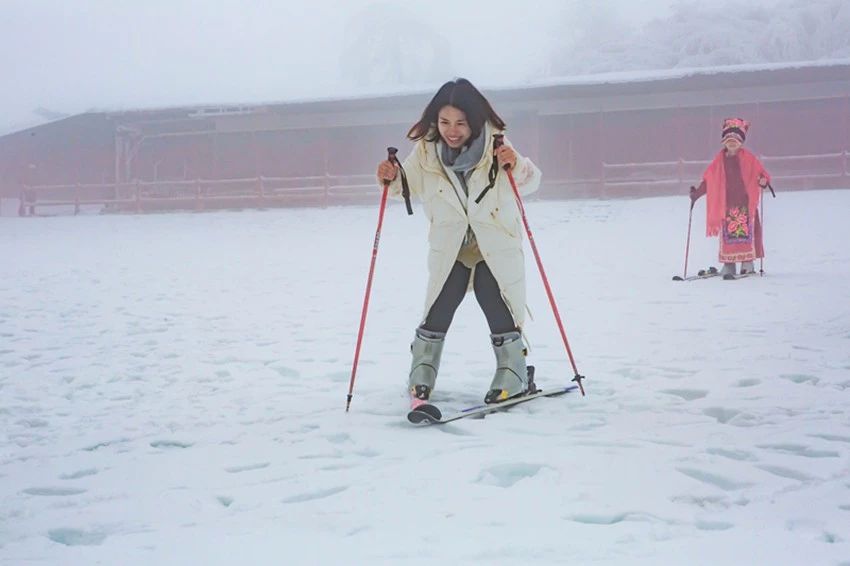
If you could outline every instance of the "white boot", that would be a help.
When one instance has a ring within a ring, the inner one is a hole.
[[[746,261],[741,263],[740,273],[743,274],[749,273],[753,273],[754,271],[754,262],[752,261]]]
[[[422,328],[417,328],[414,339],[411,345],[412,361],[409,376],[409,388],[412,395],[419,399],[428,400],[433,389],[439,368],[441,355],[446,333],[430,331]]]
[[[720,276],[729,275],[736,275],[736,263],[724,263],[720,271]]]
[[[497,362],[497,368],[488,392],[485,397],[485,403],[496,403],[525,392],[528,387],[527,367],[525,362],[526,350],[522,340],[521,335],[517,330],[507,333],[490,335]]]

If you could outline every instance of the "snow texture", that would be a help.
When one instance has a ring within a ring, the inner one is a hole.
[[[737,280],[670,281],[682,269],[689,203],[686,196],[614,201],[528,202],[527,213],[589,394],[534,401],[510,411],[439,427],[416,428],[405,421],[409,341],[420,316],[425,282],[425,217],[395,204],[387,210],[351,411],[344,410],[378,207],[40,218],[3,218],[0,228],[0,564],[208,564],[819,564],[850,565],[850,285],[849,191],[783,193],[765,202],[766,276]],[[494,367],[485,324],[474,298],[467,296],[449,334],[434,401],[449,409],[480,402]],[[568,383],[572,374],[530,251],[526,258],[532,320],[527,329],[540,385]],[[716,241],[704,238],[704,201],[695,208],[689,272],[716,263]]]

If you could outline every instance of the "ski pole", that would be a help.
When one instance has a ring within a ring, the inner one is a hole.
[[[764,188],[763,186],[760,192],[760,203],[759,210],[760,222],[762,233],[762,240],[763,242],[764,226]],[[764,275],[764,271],[763,267],[764,263],[764,258],[763,255],[760,259],[759,273],[760,277]],[[769,187],[775,199],[775,194],[769,184],[766,185]]]
[[[692,200],[690,205],[688,227],[687,231],[685,255],[683,273],[682,279],[687,279],[687,269],[689,257],[689,248],[691,232],[693,210],[695,201]],[[691,189],[692,193],[695,189],[692,185]]]
[[[764,226],[764,194],[762,190],[760,196],[761,204],[759,213],[761,218],[760,221],[762,233],[762,238],[763,240]],[[763,255],[760,259],[760,267],[759,272],[760,276],[764,276],[764,271],[763,267],[764,263],[764,259]]]
[[[378,221],[373,246],[370,267],[365,292],[362,309],[350,381],[346,404],[346,412],[348,412],[353,396],[353,390],[365,326],[375,265],[376,261],[389,187],[391,181],[384,179],[382,195],[379,210]],[[388,161],[395,162],[396,158],[397,149],[393,147],[387,147]]]
[[[564,344],[568,357],[575,375],[572,381],[576,382],[581,392],[582,396],[586,396],[582,381],[586,377],[579,374],[562,322],[549,282],[547,277],[531,230],[526,215],[522,199],[518,190],[509,165],[505,164],[503,168],[506,172],[512,188],[523,222],[530,245],[533,251],[538,268]],[[493,147],[495,149],[503,145],[503,134],[493,134],[494,140]]]

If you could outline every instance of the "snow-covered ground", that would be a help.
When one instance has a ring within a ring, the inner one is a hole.
[[[1,219],[0,232],[0,563],[73,565],[228,564],[850,564],[850,191],[782,193],[765,203],[766,276],[734,281],[671,282],[683,268],[688,197],[619,201],[529,202],[528,213],[588,394],[536,401],[504,413],[441,427],[416,428],[405,421],[409,340],[420,317],[425,285],[425,221],[420,209],[411,219],[397,203],[387,209],[361,360],[350,413],[344,409],[378,207],[148,215]],[[435,400],[447,408],[477,403],[488,386],[493,364],[484,318],[472,297],[466,297],[449,335]],[[566,384],[572,374],[530,251],[526,255],[532,320],[527,327],[540,385]],[[703,201],[694,214],[689,272],[716,262],[716,241],[705,239]]]

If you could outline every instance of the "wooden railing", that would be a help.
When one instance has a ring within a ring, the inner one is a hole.
[[[618,164],[603,163],[601,185],[606,196],[626,196],[631,188],[640,188],[644,190],[656,188],[660,194],[666,185],[674,189],[699,183],[705,169],[710,164],[709,160],[692,161],[679,160],[677,161]],[[811,155],[779,156],[758,155],[773,180],[773,184],[795,189],[819,188],[834,181],[836,187],[850,187],[850,152],[844,152]]]
[[[228,208],[258,208],[280,206],[325,206],[370,202],[380,191],[374,175],[350,175],[344,176],[282,177],[262,177],[207,180],[140,181],[125,183],[72,184],[29,186],[22,189],[18,214],[24,216],[35,215],[39,208],[72,207],[75,215],[84,207],[99,206],[105,211],[118,212],[141,212],[155,210],[198,210]]]
[[[597,176],[560,178],[544,175],[542,198],[606,198],[660,196],[680,193],[691,185],[698,184],[710,160],[678,160],[670,161],[627,163],[602,163]],[[819,188],[850,188],[850,151],[822,154],[786,156],[758,156],[772,176],[774,186],[786,190],[799,190]]]
[[[326,206],[374,203],[379,190],[374,175],[326,175],[301,177],[264,177],[206,180],[140,181],[121,183],[46,185],[25,187],[21,194],[18,212],[21,216],[35,215],[39,208],[72,207],[75,215],[85,206],[98,206],[109,212],[141,212],[157,210],[198,210],[228,208],[257,208],[287,206]],[[544,186],[540,196],[553,199],[577,197],[604,198],[655,196],[680,193],[690,185],[698,183],[709,161],[674,161],[631,163],[602,163],[601,176],[586,178],[551,178],[544,174]],[[822,188],[850,188],[850,151],[826,154],[785,156],[759,156],[772,177],[774,187],[783,190]]]

